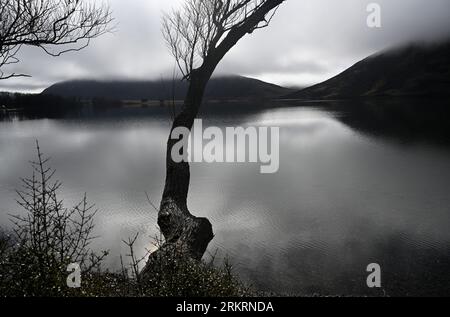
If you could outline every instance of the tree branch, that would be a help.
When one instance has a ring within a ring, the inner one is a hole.
[[[15,77],[29,77],[23,74],[17,74],[5,75],[2,69],[6,66],[18,63],[17,54],[23,46],[32,46],[41,48],[46,53],[52,56],[59,56],[66,53],[78,51],[87,47],[91,40],[113,30],[109,24],[113,21],[109,7],[103,4],[99,5],[87,0],[1,0],[0,5],[0,80]],[[61,46],[65,47],[62,49],[56,49]]]

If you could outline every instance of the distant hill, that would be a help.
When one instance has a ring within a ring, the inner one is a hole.
[[[443,44],[423,45],[413,44],[399,48],[381,52],[366,58],[335,77],[322,83],[285,96],[286,99],[339,99],[382,96],[425,96],[439,97],[450,96],[450,41]]]
[[[48,94],[65,97],[79,97],[85,99],[91,99],[97,97],[124,100],[141,100],[145,99],[152,100],[172,99],[173,94],[176,100],[184,99],[187,89],[187,83],[177,80],[174,84],[170,81],[104,81],[78,80],[58,83],[44,90],[42,94]],[[205,95],[205,99],[224,100],[265,98],[275,98],[292,92],[292,90],[258,80],[244,77],[234,76],[220,77],[211,79],[207,87]]]

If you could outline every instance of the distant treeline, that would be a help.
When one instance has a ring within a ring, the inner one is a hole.
[[[121,102],[116,100],[112,100],[105,98],[94,98],[91,100],[81,100],[80,98],[72,97],[66,97],[44,94],[32,94],[10,93],[0,93],[0,116],[5,116],[11,113],[19,113],[30,118],[57,118],[74,115],[75,116],[87,111],[99,111],[110,108],[121,106]]]

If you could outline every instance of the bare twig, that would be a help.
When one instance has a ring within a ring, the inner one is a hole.
[[[159,212],[159,210],[151,200],[147,192],[145,192],[146,196],[148,202],[156,212]]]

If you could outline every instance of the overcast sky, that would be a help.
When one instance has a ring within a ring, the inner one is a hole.
[[[238,74],[257,78],[282,85],[293,86],[304,86],[320,82],[344,70],[361,59],[380,50],[413,40],[434,40],[450,36],[450,0],[288,0],[279,10],[270,27],[248,36],[229,53],[218,68],[217,73]],[[115,34],[108,34],[93,42],[88,48],[81,52],[68,54],[57,58],[47,56],[40,49],[26,48],[20,52],[21,63],[8,70],[14,72],[31,74],[33,78],[17,78],[0,82],[0,90],[30,91],[37,92],[58,81],[89,78],[100,79],[124,78],[129,79],[154,79],[169,75],[174,66],[174,62],[165,45],[160,32],[161,12],[177,6],[184,0],[109,0],[117,26]],[[382,29],[372,29],[367,27],[367,5],[373,2],[380,3],[382,10]]]

